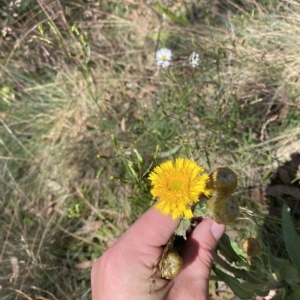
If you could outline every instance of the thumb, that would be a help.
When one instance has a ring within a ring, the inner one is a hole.
[[[214,253],[216,247],[218,242],[225,230],[225,225],[219,224],[212,220],[204,219],[195,229],[189,237],[184,247],[182,255],[185,264],[184,267],[187,268],[189,273],[194,276],[200,276],[209,278],[210,273],[210,269],[213,261]]]

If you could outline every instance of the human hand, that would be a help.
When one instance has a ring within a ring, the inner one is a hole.
[[[92,294],[92,300],[110,300],[126,299],[135,300],[170,299],[201,300],[208,299],[208,283],[215,249],[218,241],[224,232],[226,226],[218,224],[212,220],[204,219],[193,231],[187,239],[181,253],[183,260],[183,269],[174,279],[170,280],[159,278],[156,279],[155,290],[149,295],[149,287],[150,283],[149,278],[153,272],[153,266],[163,250],[162,245],[166,244],[179,224],[179,219],[173,221],[171,215],[165,217],[161,212],[151,207],[147,212],[140,217],[116,243],[109,249],[94,263],[91,274]]]

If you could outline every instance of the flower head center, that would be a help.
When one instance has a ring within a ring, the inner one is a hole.
[[[164,53],[161,58],[164,62],[165,61],[167,60],[167,57]]]
[[[170,190],[173,191],[178,191],[182,189],[183,185],[183,184],[182,180],[178,179],[175,179],[171,181],[170,184]]]

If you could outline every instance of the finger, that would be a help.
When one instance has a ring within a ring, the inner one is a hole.
[[[128,230],[122,237],[122,243],[127,242],[132,245],[133,242],[138,245],[140,250],[142,249],[139,247],[160,247],[166,244],[176,229],[179,223],[179,219],[173,220],[171,215],[166,216],[156,209],[152,207],[139,218]]]

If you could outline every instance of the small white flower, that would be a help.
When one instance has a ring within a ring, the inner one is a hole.
[[[6,26],[4,28],[3,26],[2,32],[2,36],[5,37],[11,34],[12,30],[10,27]]]
[[[194,52],[190,55],[189,60],[189,61],[192,67],[194,68],[198,66],[199,64],[199,54],[195,52]]]
[[[166,48],[162,48],[156,52],[156,57],[157,65],[163,67],[163,68],[167,68],[170,65],[172,54],[171,50],[170,50]]]

